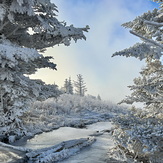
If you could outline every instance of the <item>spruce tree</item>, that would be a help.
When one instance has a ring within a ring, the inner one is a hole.
[[[140,38],[142,42],[138,43],[131,47],[127,49],[125,49],[119,52],[114,53],[113,56],[117,56],[117,55],[129,57],[135,57],[139,59],[139,60],[143,60],[143,58],[146,62],[146,67],[140,72],[141,76],[141,77],[134,79],[134,85],[128,87],[134,92],[120,103],[124,102],[130,104],[134,103],[135,102],[141,102],[145,104],[145,108],[148,109],[156,110],[161,111],[163,107],[163,66],[161,60],[163,49],[162,39],[163,31],[162,32],[163,21],[162,10],[163,2],[158,0],[153,0],[159,2],[160,2],[160,9],[154,9],[153,11],[149,11],[140,16],[136,17],[133,21],[128,22],[122,25],[123,26],[127,28],[131,28],[130,33]]]
[[[64,82],[64,84],[63,89],[64,93],[68,93],[69,91],[68,87],[69,85],[67,77]]]
[[[51,57],[44,57],[40,52],[44,51],[49,47],[60,44],[69,45],[71,40],[86,39],[84,35],[83,36],[83,31],[87,31],[89,27],[83,28],[76,28],[72,25],[67,27],[66,23],[62,23],[56,18],[57,8],[50,0],[4,0],[0,2],[0,135],[9,135],[13,134],[20,135],[24,134],[23,125],[20,118],[26,110],[30,109],[30,104],[39,96],[42,86],[38,81],[30,80],[27,76],[35,73],[38,69],[46,67],[52,69],[56,69],[56,64],[50,62]]]
[[[70,76],[69,79],[65,79],[63,89],[64,92],[68,94],[73,94],[73,88]]]
[[[73,87],[71,79],[71,78],[70,76],[68,81],[69,89],[69,94],[73,94]]]
[[[81,96],[84,96],[86,91],[87,91],[86,84],[84,82],[83,78],[81,74],[78,74],[77,77],[77,81],[74,81],[74,85],[76,89],[75,88],[76,94],[77,94]]]

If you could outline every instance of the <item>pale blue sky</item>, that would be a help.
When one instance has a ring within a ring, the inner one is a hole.
[[[50,55],[54,57],[54,61],[57,65],[58,71],[54,71],[45,69],[38,72],[31,78],[39,78],[48,83],[56,83],[59,87],[63,86],[64,80],[71,76],[72,80],[76,80],[76,74],[82,74],[87,85],[88,91],[87,93],[97,96],[99,94],[105,100],[109,100],[114,102],[118,102],[131,93],[126,86],[131,85],[134,78],[139,76],[139,72],[144,63],[134,58],[116,57],[112,58],[111,56],[114,52],[122,50],[130,46],[139,41],[139,39],[129,33],[128,30],[121,27],[121,24],[131,20],[145,12],[152,9],[158,5],[148,0],[52,0],[58,7],[59,12],[57,18],[61,21],[65,20],[69,26],[72,24],[76,27],[83,27],[86,25],[90,25],[90,31],[86,33],[87,41],[79,40],[75,45],[74,41],[68,48],[62,45],[46,50],[45,55]]]

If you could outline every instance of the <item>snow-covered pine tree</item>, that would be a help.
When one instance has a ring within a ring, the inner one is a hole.
[[[77,81],[74,81],[74,86],[76,87],[75,91],[77,92],[75,93],[81,96],[84,96],[86,91],[87,91],[86,84],[84,82],[83,78],[81,74],[78,74],[77,77]]]
[[[122,56],[131,57],[129,56],[135,57],[141,60],[146,58],[146,66],[147,67],[142,70],[141,75],[142,77],[134,79],[134,83],[135,85],[128,87],[134,92],[124,100],[122,102],[130,103],[131,104],[135,102],[142,102],[146,105],[145,108],[148,108],[160,111],[163,107],[163,72],[163,68],[161,60],[161,58],[163,50],[163,36],[162,38],[163,33],[162,28],[163,24],[163,20],[162,7],[163,2],[158,0],[153,0],[159,2],[160,2],[160,9],[155,9],[151,12],[152,11],[149,11],[140,16],[135,18],[134,20],[127,23],[123,24],[124,27],[132,29],[129,32],[139,37],[142,41],[142,43],[138,43],[134,45],[134,46],[127,49],[125,49],[119,52],[114,53],[113,56],[117,56],[118,55]]]
[[[52,97],[55,98],[59,97],[62,93],[58,88],[58,87],[55,83],[53,84],[47,84],[41,80],[37,79],[39,80],[32,80],[40,86],[40,89],[39,94],[36,100],[38,101],[42,101]]]
[[[64,85],[62,89],[63,89],[64,93],[68,93],[69,91],[68,87],[69,85],[67,77],[64,82]]]
[[[141,102],[145,104],[146,110],[135,109],[128,115],[122,116],[118,116],[117,119],[114,119],[116,125],[116,129],[114,131],[114,136],[117,144],[121,151],[123,151],[125,156],[130,157],[129,159],[134,156],[133,161],[138,160],[138,162],[153,162],[158,163],[163,162],[162,154],[162,150],[163,146],[162,142],[163,132],[162,134],[163,118],[163,68],[162,61],[161,61],[163,53],[163,29],[162,31],[163,23],[163,0],[152,0],[160,3],[160,9],[156,9],[147,12],[130,22],[123,24],[124,27],[131,29],[130,32],[141,39],[143,43],[138,43],[133,46],[129,48],[113,54],[113,56],[117,56],[117,55],[129,57],[131,56],[140,59],[140,60],[145,59],[146,65],[140,73],[142,75],[139,77],[134,79],[134,85],[128,87],[134,92],[120,103],[124,102],[130,104],[137,102]]]
[[[50,62],[51,57],[45,57],[37,52],[43,52],[46,48],[51,47],[55,45],[60,44],[70,45],[71,38],[76,41],[79,39],[86,39],[84,35],[83,36],[83,31],[88,31],[89,27],[83,28],[76,28],[72,26],[66,26],[66,23],[62,23],[58,21],[56,17],[57,7],[52,3],[48,0],[4,0],[0,2],[0,135],[9,135],[14,134],[19,135],[24,134],[23,126],[20,118],[25,111],[30,107],[30,103],[38,96],[42,86],[33,80],[31,80],[25,75],[29,75],[35,73],[39,68],[43,68],[48,67],[52,69],[56,69],[56,64]]]
[[[99,94],[98,93],[97,99],[101,101],[101,98]]]
[[[134,92],[120,103],[123,103],[132,104],[135,102],[140,102],[145,104],[145,108],[157,112],[161,112],[163,108],[163,66],[161,63],[161,61],[157,60],[147,59],[146,64],[147,62],[147,66],[141,70],[143,71],[140,72],[141,76],[142,77],[135,78],[134,81],[134,85],[128,87]]]
[[[73,94],[73,88],[70,76],[69,79],[65,79],[64,84],[63,91],[68,94]]]
[[[69,94],[73,94],[73,87],[71,79],[71,78],[70,76],[68,81],[69,87]]]

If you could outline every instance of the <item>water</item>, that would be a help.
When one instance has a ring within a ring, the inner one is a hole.
[[[86,149],[81,150],[81,152],[65,160],[59,162],[64,163],[106,163],[106,160],[108,156],[107,155],[109,148],[111,148],[113,146],[113,142],[111,140],[109,135],[107,134],[102,135],[97,137],[97,141],[89,147],[85,148]]]
[[[62,127],[58,129],[50,132],[45,133],[38,135],[37,135],[33,138],[31,140],[27,141],[27,143],[24,147],[32,149],[39,149],[49,147],[53,145],[59,144],[60,143],[64,141],[75,139],[84,138],[88,136],[88,135],[92,133],[92,132],[86,129],[79,129],[68,127]]]
[[[31,149],[38,149],[48,147],[62,142],[63,141],[88,137],[89,135],[94,133],[97,131],[109,130],[112,126],[110,122],[100,122],[90,125],[88,125],[86,129],[79,129],[68,127],[62,127],[59,129],[55,130],[51,132],[41,134],[36,136],[29,141],[28,140],[27,144],[24,146]],[[107,154],[108,150],[114,146],[113,141],[111,138],[110,134],[106,132],[102,135],[96,136],[96,142],[90,146],[85,148],[78,153],[63,161],[59,161],[62,163],[106,163]]]
[[[108,150],[114,146],[113,142],[109,133],[105,133],[102,135],[100,135],[96,137],[96,142],[89,147],[88,147],[84,149],[78,154],[70,157],[70,158],[60,162],[63,163],[106,163],[107,154]],[[100,122],[87,126],[87,128],[88,130],[93,132],[98,131],[108,130],[111,129],[112,126],[110,122]]]
[[[71,140],[74,139],[85,138],[97,131],[101,131],[103,130],[110,129],[111,127],[111,123],[109,122],[100,122],[90,125],[88,125],[86,129],[80,129],[69,127],[62,127],[56,130],[54,130],[50,132],[44,133],[37,135],[33,138],[28,141],[27,142],[24,146],[25,147],[31,149],[39,149],[49,147],[53,145],[55,145],[60,143],[63,141]]]
[[[112,126],[110,122],[100,122],[90,125],[88,125],[86,129],[78,129],[70,127],[62,127],[56,130],[38,135],[28,141],[27,141],[26,145],[22,144],[22,147],[24,147],[35,150],[35,149],[39,149],[49,147],[60,143],[64,141],[75,139],[84,138],[89,136],[97,131],[109,130]],[[102,135],[96,136],[96,142],[90,146],[85,148],[78,153],[63,161],[59,161],[62,163],[106,163],[107,153],[109,150],[114,145],[110,135],[107,132]],[[0,149],[1,153],[0,158],[0,162],[5,162],[3,163],[10,162],[10,161],[15,162],[15,160],[19,160],[21,155],[23,156],[23,153],[21,154],[10,149],[6,149],[2,148],[4,149]]]

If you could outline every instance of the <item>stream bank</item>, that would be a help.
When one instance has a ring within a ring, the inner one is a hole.
[[[62,127],[56,130],[50,132],[37,135],[33,138],[27,142],[27,144],[23,147],[28,148],[29,148],[33,150],[39,151],[38,156],[40,152],[40,149],[50,148],[50,146],[57,144],[60,142],[71,141],[75,139],[76,143],[82,139],[86,139],[89,137],[93,138],[93,136],[97,140],[87,147],[79,151],[80,150],[70,151],[62,151],[62,156],[66,158],[69,153],[71,153],[71,157],[62,161],[61,154],[59,153],[56,154],[55,152],[50,153],[50,155],[52,154],[58,157],[59,154],[60,158],[58,158],[59,162],[68,163],[76,163],[81,162],[90,163],[94,162],[95,163],[105,163],[107,159],[108,155],[107,154],[109,149],[111,149],[114,145],[113,141],[109,132],[110,131],[112,126],[111,122],[99,122],[89,125],[87,125],[86,128],[79,129],[79,128],[66,127]],[[76,147],[74,148],[79,148],[79,145]],[[41,156],[38,158],[41,159]],[[50,162],[50,160],[47,161]]]
[[[112,126],[111,122],[98,122],[90,125],[86,125],[86,128],[82,128],[62,127],[56,130],[50,132],[46,132],[35,136],[24,143],[20,144],[22,149],[29,149],[29,152],[26,154],[28,161],[26,159],[26,162],[34,163],[39,162],[50,163],[54,162],[63,163],[100,163],[119,163],[119,161],[109,158],[108,153],[109,150],[114,147],[114,144],[110,133]],[[10,159],[14,159],[11,161],[14,162],[16,158],[18,163],[19,159],[12,156]],[[8,150],[9,154],[11,151],[9,148]],[[1,155],[3,159],[7,159]],[[3,163],[9,162],[8,160]],[[23,155],[25,153],[22,153],[22,157]]]

